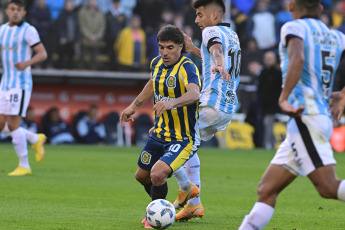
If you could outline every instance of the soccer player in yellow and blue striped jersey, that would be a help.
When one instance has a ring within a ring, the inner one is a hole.
[[[200,85],[198,70],[189,58],[182,56],[180,56],[176,64],[171,66],[165,66],[164,62],[164,57],[158,56],[151,63],[151,68],[152,80],[154,91],[154,104],[160,101],[172,101],[186,93],[186,85],[193,83]],[[184,107],[174,108],[164,112],[161,116],[157,116],[157,111],[154,111],[155,124],[155,128],[153,132],[153,138],[160,139],[167,141],[173,140],[195,142],[195,146],[200,144],[197,119],[198,103],[194,103]]]
[[[120,119],[120,123],[132,120],[132,115],[136,112],[137,108],[149,99],[154,98],[154,130],[140,155],[138,162],[138,168],[135,177],[145,188],[146,192],[150,195],[152,200],[159,199],[165,199],[167,192],[167,184],[166,179],[176,170],[181,167],[198,148],[200,141],[198,123],[198,113],[201,85],[198,69],[189,58],[182,56],[185,46],[183,33],[178,27],[168,25],[162,28],[158,34],[157,39],[159,46],[160,55],[152,60],[150,68],[151,72],[151,78],[142,91],[132,103],[132,104],[121,113]]]

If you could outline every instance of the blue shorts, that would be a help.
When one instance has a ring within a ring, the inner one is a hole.
[[[187,160],[195,153],[197,149],[193,149],[193,142],[187,141],[178,141],[174,140],[170,141],[166,141],[158,140],[150,136],[145,146],[140,155],[138,162],[138,166],[143,169],[147,171],[151,171],[151,169],[155,163],[159,160],[163,161],[170,166],[173,171],[177,170],[179,168],[184,165]]]

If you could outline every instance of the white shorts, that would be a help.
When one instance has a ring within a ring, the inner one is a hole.
[[[232,116],[232,114],[229,114],[222,111],[216,110],[215,108],[208,106],[201,106],[199,110],[199,127],[201,140],[205,141],[209,140],[214,136],[216,132],[224,130],[231,122]]]
[[[325,165],[336,164],[333,154],[332,148],[329,141],[332,133],[333,125],[331,120],[328,116],[322,115],[310,115],[308,116],[302,116],[302,118],[292,119],[287,123],[287,135],[285,140],[281,144],[271,162],[273,164],[282,165],[294,174],[302,176],[307,176],[317,168]]]
[[[20,89],[11,89],[7,91],[1,91],[0,89],[0,114],[18,116],[26,117],[26,111],[28,107],[30,100],[31,95],[31,91],[24,90]]]

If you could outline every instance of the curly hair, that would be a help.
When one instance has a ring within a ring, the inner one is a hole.
[[[158,32],[157,39],[158,42],[166,42],[171,41],[175,43],[176,44],[181,44],[183,45],[182,52],[183,53],[187,52],[186,51],[184,36],[184,35],[181,29],[175,26],[171,25],[166,25],[168,26],[165,26]]]

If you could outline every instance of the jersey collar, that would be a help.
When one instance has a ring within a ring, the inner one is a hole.
[[[17,26],[19,27],[24,24],[24,21],[22,21],[18,23]]]
[[[308,18],[319,19],[318,15],[305,15],[301,17],[301,19]]]
[[[231,27],[230,23],[226,23],[222,22],[223,23],[218,23],[217,26],[224,26]]]
[[[22,24],[23,26],[24,21],[22,21],[17,24],[10,26],[13,27],[15,26],[20,27]],[[10,25],[10,24],[9,23],[9,25]]]

